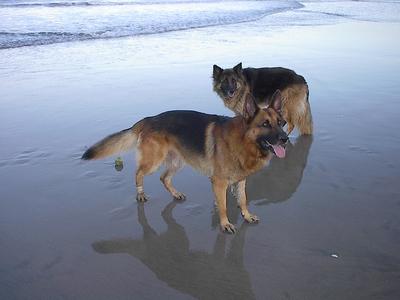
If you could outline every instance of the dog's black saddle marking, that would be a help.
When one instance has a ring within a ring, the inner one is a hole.
[[[220,124],[224,123],[232,118],[224,116],[206,114],[201,112],[185,110],[175,110],[162,113],[156,116],[148,118],[148,120],[151,129],[158,132],[164,132],[174,136],[178,139],[179,143],[191,150],[204,156],[205,152],[206,130],[208,125],[213,122]]]

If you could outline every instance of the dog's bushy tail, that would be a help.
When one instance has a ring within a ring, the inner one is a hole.
[[[132,127],[110,135],[101,140],[86,150],[80,159],[87,160],[98,159],[102,158],[118,153],[122,152],[127,151],[134,148],[136,144],[141,127],[141,121],[132,126]]]
[[[304,116],[302,116],[299,120],[298,124],[298,129],[301,135],[311,135],[313,132],[313,123],[311,109],[309,101],[309,90],[307,85],[307,92],[305,102],[306,107],[305,108]]]

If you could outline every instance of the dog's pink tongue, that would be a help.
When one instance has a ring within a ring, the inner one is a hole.
[[[277,157],[282,158],[286,157],[285,156],[285,148],[283,146],[279,145],[272,145],[274,151]]]

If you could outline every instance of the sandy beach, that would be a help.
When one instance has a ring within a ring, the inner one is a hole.
[[[286,11],[250,22],[169,32],[158,34],[71,42],[0,50],[0,299],[400,299],[400,162],[399,158],[400,76],[400,23],[393,20],[382,21],[374,15],[370,21],[330,15],[322,19],[312,12],[319,7],[311,4],[302,10]],[[213,63],[229,68],[240,61],[245,67],[286,66],[303,75],[309,83],[315,134],[311,137],[299,137],[296,132],[291,135],[286,158],[273,160],[269,166],[249,178],[247,189],[250,210],[260,217],[260,224],[245,224],[233,200],[229,201],[228,216],[238,229],[238,234],[228,235],[220,232],[209,179],[187,167],[175,176],[175,185],[188,196],[185,202],[174,202],[161,185],[158,172],[146,178],[145,185],[151,199],[143,205],[136,202],[133,178],[135,161],[132,153],[123,154],[124,168],[119,172],[114,169],[114,157],[92,162],[84,162],[79,159],[86,148],[106,135],[128,127],[141,118],[172,109],[189,109],[218,114],[231,115],[212,90],[211,77]],[[303,21],[289,22],[295,13],[311,15]]]

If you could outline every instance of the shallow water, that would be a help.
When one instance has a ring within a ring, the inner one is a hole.
[[[0,174],[1,178],[0,227],[0,299],[50,298],[115,299],[121,298],[156,299],[160,298],[243,299],[399,299],[398,279],[400,275],[400,162],[398,158],[399,133],[400,45],[395,37],[400,31],[399,24],[355,21],[323,26],[267,26],[271,19],[266,18],[256,22],[142,37],[70,43],[0,50]],[[229,218],[240,230],[234,237],[219,233],[210,182],[187,167],[175,177],[175,185],[189,197],[185,202],[175,203],[159,183],[159,172],[145,179],[145,188],[152,199],[143,206],[136,204],[133,183],[134,161],[131,154],[124,155],[124,169],[118,173],[114,168],[113,158],[92,162],[82,162],[79,158],[86,147],[109,133],[128,127],[138,119],[170,109],[193,109],[213,113],[230,114],[211,90],[211,65],[232,66],[241,60],[247,66],[281,65],[292,68],[305,76],[310,86],[315,135],[311,138],[292,136],[286,160],[273,159],[270,166],[248,179],[249,209],[260,217],[260,223],[254,226],[244,224],[232,198],[229,204]],[[288,19],[293,12],[283,12],[280,16]]]

